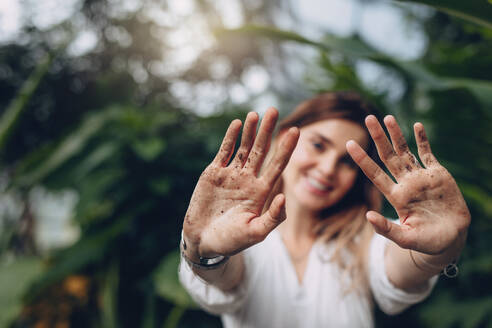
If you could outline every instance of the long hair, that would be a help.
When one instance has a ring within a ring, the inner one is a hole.
[[[344,274],[349,274],[351,284],[345,288],[347,292],[356,289],[366,292],[368,287],[365,261],[367,257],[367,252],[371,238],[374,232],[372,227],[365,217],[365,213],[369,210],[379,210],[381,205],[381,196],[372,183],[359,168],[357,178],[349,192],[336,204],[321,211],[319,223],[314,227],[317,238],[334,245],[334,251],[328,260],[338,263]],[[379,118],[379,114],[374,107],[367,103],[356,92],[331,92],[318,95],[299,104],[294,111],[279,123],[279,133],[286,131],[293,126],[300,128],[325,119],[345,119],[356,123],[365,129],[364,121],[367,115],[372,114]],[[283,190],[283,182],[281,177],[274,187],[265,208],[269,206],[274,197]],[[370,142],[366,151],[370,157],[378,163],[380,163],[374,144]]]

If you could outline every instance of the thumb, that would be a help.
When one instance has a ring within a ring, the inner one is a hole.
[[[286,219],[285,200],[285,196],[281,193],[277,195],[276,195],[271,204],[268,211],[267,212],[271,218],[272,219],[276,222],[274,227],[272,229],[282,222]]]
[[[376,232],[381,235],[391,240],[400,246],[404,248],[408,248],[405,242],[405,232],[403,227],[388,220],[383,216],[379,213],[375,211],[367,211],[366,216],[367,220],[372,224]]]
[[[281,193],[275,196],[267,211],[262,215],[251,222],[252,227],[256,234],[260,235],[264,238],[275,228],[282,222],[286,219],[285,204],[285,196]]]

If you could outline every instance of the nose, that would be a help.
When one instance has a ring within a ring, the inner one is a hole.
[[[318,168],[319,172],[323,175],[324,178],[328,179],[332,179],[334,176],[336,172],[337,161],[337,157],[336,154],[332,153],[328,153],[323,156],[322,157],[318,163]]]

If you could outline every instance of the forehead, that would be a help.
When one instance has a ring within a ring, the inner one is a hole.
[[[319,135],[329,140],[335,144],[345,146],[346,141],[353,140],[357,142],[362,146],[366,147],[368,143],[368,135],[365,129],[359,124],[349,120],[338,118],[334,118],[332,119],[327,119],[316,122],[303,127],[300,130],[302,135],[308,136],[311,135]]]

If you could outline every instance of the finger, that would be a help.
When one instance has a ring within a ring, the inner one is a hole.
[[[408,231],[408,227],[396,224],[388,220],[383,216],[377,212],[373,211],[368,211],[366,215],[367,220],[372,224],[376,232],[381,235],[391,240],[401,247],[404,248],[412,248],[413,246],[409,237],[412,234]]]
[[[256,133],[256,129],[259,119],[258,114],[254,112],[250,112],[247,116],[245,121],[241,140],[241,144],[236,154],[235,158],[231,161],[231,166],[236,167],[242,167],[246,161],[254,141]]]
[[[399,158],[395,152],[384,131],[377,119],[374,115],[369,115],[365,120],[366,126],[372,139],[373,139],[377,149],[379,156],[390,172],[397,180],[399,176],[403,173],[402,170],[403,166]]]
[[[261,166],[268,151],[270,146],[271,137],[278,117],[278,112],[275,108],[271,107],[267,111],[260,125],[259,131],[252,148],[249,154],[245,168],[251,171],[256,175],[261,167]]]
[[[285,207],[285,196],[282,194],[277,194],[274,198],[268,210],[261,216],[256,218],[251,221],[251,230],[254,237],[255,235],[255,239],[262,240],[276,227],[285,220],[286,216]]]
[[[355,141],[351,140],[347,142],[346,147],[349,154],[357,165],[361,168],[364,173],[385,196],[390,200],[390,192],[395,184],[387,174],[379,167]]]
[[[263,176],[269,185],[273,186],[276,181],[285,168],[297,144],[299,137],[300,133],[298,128],[292,127],[287,131],[280,144],[277,148],[275,154],[270,162],[267,167]]]
[[[212,162],[223,167],[227,166],[227,164],[233,152],[238,135],[242,124],[240,120],[236,119],[231,122],[227,130],[219,150],[216,156]]]
[[[389,115],[384,118],[384,122],[387,128],[390,135],[393,146],[396,152],[400,156],[406,171],[409,172],[420,167],[420,165],[414,155],[410,151],[404,136],[396,120],[393,115]]]
[[[417,144],[419,156],[423,164],[427,167],[433,165],[438,164],[438,161],[432,153],[431,149],[423,124],[419,122],[414,124],[414,132]]]

